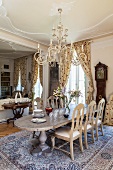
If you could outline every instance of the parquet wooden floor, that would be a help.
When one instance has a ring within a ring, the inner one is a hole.
[[[9,124],[5,123],[0,123],[0,138],[5,136],[8,135],[9,135],[16,132],[21,131],[21,129],[18,129],[15,125],[13,128],[13,124],[11,121]]]

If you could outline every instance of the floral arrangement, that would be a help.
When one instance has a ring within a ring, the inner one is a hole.
[[[57,89],[53,91],[53,96],[60,98],[62,98],[63,99],[65,95],[64,96],[64,92],[61,87],[58,87]]]
[[[82,94],[80,90],[72,90],[68,92],[69,94],[69,98],[66,103],[66,109],[67,107],[69,111],[70,110],[69,107],[70,102],[71,104],[72,99],[76,99],[76,97],[82,96]]]
[[[60,87],[58,87],[55,91],[54,89],[53,95],[56,97],[63,99],[65,106],[65,107],[69,109],[69,104],[71,103],[72,99],[75,99],[77,97],[82,96],[82,94],[80,90],[72,90],[68,92],[69,96],[69,98],[67,98],[67,96],[65,94],[64,90]]]
[[[67,92],[69,93],[71,98],[78,97],[82,95],[81,91],[79,90],[74,90]]]

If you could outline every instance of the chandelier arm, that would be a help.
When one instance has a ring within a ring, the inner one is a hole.
[[[47,61],[47,59],[44,60],[42,60],[42,57],[41,57],[39,52],[37,52],[34,54],[34,59],[36,60],[39,65],[43,65],[47,63],[46,61]],[[38,55],[38,57],[35,56]],[[42,60],[42,61],[41,61]]]

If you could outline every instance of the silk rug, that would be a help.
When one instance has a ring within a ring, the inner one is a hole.
[[[37,156],[39,155],[31,156],[30,152],[32,145],[30,141],[30,137],[31,133],[26,131],[24,131],[18,132],[0,139],[0,170],[113,170],[113,127],[108,126],[104,126],[104,136],[101,136],[101,133],[99,133],[99,139],[97,142],[95,138],[95,143],[91,143],[90,134],[88,137],[88,144],[89,148],[88,149],[84,149],[83,153],[81,153],[78,141],[74,142],[74,156],[75,160],[73,162],[70,158],[69,155],[67,155],[61,151],[57,150],[53,150],[52,155],[47,157],[43,155]],[[58,140],[56,140],[56,144],[58,145],[64,141]],[[51,146],[50,136],[49,138],[48,136],[47,143]],[[69,145],[67,144],[64,149],[69,150]]]

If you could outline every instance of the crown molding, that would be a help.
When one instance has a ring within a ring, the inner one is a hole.
[[[0,39],[4,41],[11,42],[22,46],[36,50],[37,48],[37,46],[39,42],[34,41],[23,37],[18,35],[15,35],[15,34],[2,29],[0,29]],[[48,47],[46,45],[40,44],[41,45],[41,49],[45,51],[46,51]]]

